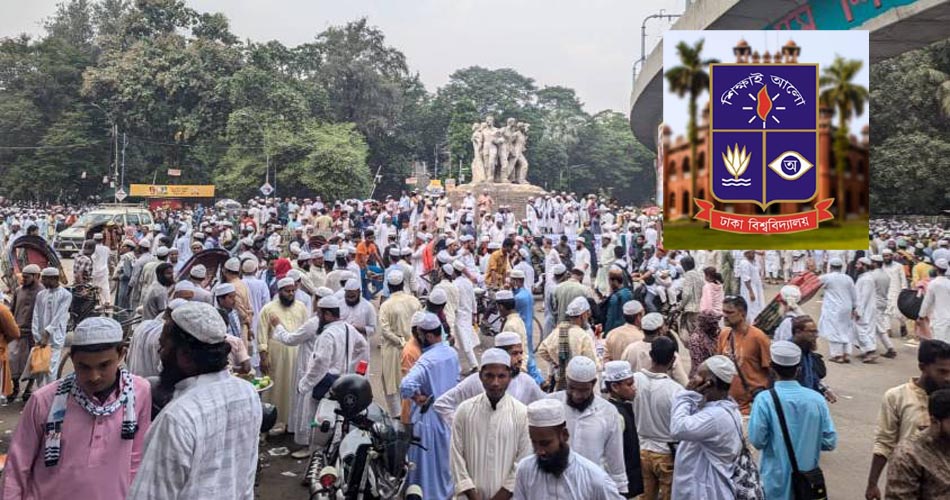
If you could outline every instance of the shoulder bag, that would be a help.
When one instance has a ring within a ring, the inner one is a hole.
[[[795,500],[827,500],[825,481],[822,470],[818,467],[808,471],[799,471],[796,458],[787,427],[783,410],[776,391],[773,387],[769,391],[774,402],[788,456],[792,466],[791,489]]]

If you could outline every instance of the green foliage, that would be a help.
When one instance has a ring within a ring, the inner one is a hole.
[[[930,135],[924,132],[908,131],[896,135],[872,146],[871,156],[874,160],[870,194],[870,206],[876,213],[887,214],[926,214],[939,213],[939,207],[950,207],[950,187],[941,177],[941,167],[945,173],[950,155],[950,143],[943,137]]]

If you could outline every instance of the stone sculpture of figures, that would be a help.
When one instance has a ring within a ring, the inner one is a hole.
[[[518,122],[513,118],[509,118],[504,128],[495,128],[493,116],[488,115],[482,123],[476,123],[472,125],[472,142],[474,155],[472,163],[472,182],[525,183],[528,163],[524,155],[527,136],[528,124]]]

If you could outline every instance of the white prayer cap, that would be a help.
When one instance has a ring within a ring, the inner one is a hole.
[[[159,257],[163,257],[168,255],[169,251],[168,247],[163,246],[159,246],[156,250],[155,254]]]
[[[444,263],[441,267],[443,273],[450,276],[455,274],[453,265],[449,263]]]
[[[525,279],[525,274],[522,270],[518,269],[514,269],[509,274],[510,278],[517,279]]]
[[[511,362],[510,355],[504,350],[497,348],[489,348],[483,352],[481,359],[481,366],[483,367],[490,364],[499,364],[510,368]]]
[[[934,264],[937,268],[946,270],[950,264],[950,260],[949,262],[948,259],[944,258],[937,258]]]
[[[795,285],[785,285],[780,289],[780,294],[785,303],[791,306],[797,305],[801,297],[801,292],[799,287]]]
[[[246,246],[252,247],[254,244],[254,239],[250,237],[246,237],[241,240],[241,243],[245,245]]]
[[[344,286],[344,290],[349,291],[356,291],[361,289],[360,281],[354,278],[350,278],[352,279],[347,280]]]
[[[224,341],[226,337],[226,326],[221,316],[213,306],[204,302],[191,301],[174,309],[171,314],[172,320],[182,329],[202,343],[211,344],[218,344]]]
[[[580,316],[584,313],[589,311],[590,307],[586,297],[580,296],[582,297],[577,297],[571,301],[566,309],[566,315],[569,317],[575,317]]]
[[[344,248],[338,248],[336,252],[336,257],[346,257],[347,253],[346,249]]]
[[[301,251],[299,243],[295,242],[294,242],[290,244],[289,249],[290,253],[294,255],[298,255]]]
[[[546,398],[537,400],[528,405],[527,410],[528,421],[529,427],[553,427],[562,425],[566,423],[564,406],[559,400]]]
[[[498,242],[492,242],[488,243],[487,248],[490,250],[497,250],[501,248],[501,244]]]
[[[204,238],[204,233],[199,231],[194,233],[193,236],[198,239]],[[199,243],[200,245],[200,242],[193,242],[192,245],[196,244],[194,243]]]
[[[633,377],[633,372],[631,370],[631,366],[629,362],[624,360],[618,360],[616,361],[610,361],[605,364],[604,380],[607,382],[616,382],[628,379]]]
[[[473,241],[474,239],[473,235],[467,234],[462,236],[459,239],[459,241],[464,242]]]
[[[299,270],[295,269],[292,269],[287,272],[286,277],[291,279],[295,282],[299,281],[301,280],[303,275]]]
[[[622,307],[622,311],[623,315],[634,316],[643,312],[644,308],[640,302],[636,300],[628,300]]]
[[[348,245],[347,247],[346,245],[346,250],[347,254],[351,255],[355,255],[356,251],[355,247],[350,245]]]
[[[340,307],[340,301],[335,295],[331,294],[322,298],[317,302],[317,307],[323,309],[332,309]]]
[[[334,291],[329,288],[324,286],[320,287],[319,287],[314,291],[314,295],[319,298],[322,298],[328,296],[333,295]]]
[[[659,329],[663,326],[664,322],[663,316],[659,313],[653,312],[645,315],[641,321],[641,326],[644,331],[655,331]]]
[[[122,325],[112,318],[104,317],[89,317],[80,322],[75,328],[72,346],[79,346],[101,344],[114,344],[122,342],[123,338]]]
[[[413,252],[412,248],[406,247],[402,247],[399,253],[400,253],[401,256],[411,256]]]
[[[577,236],[576,241],[583,243],[586,243],[586,239],[583,237],[578,237]]]
[[[207,271],[205,266],[201,264],[197,264],[191,268],[189,273],[191,277],[198,279],[205,279]]]
[[[103,233],[95,233],[93,237],[94,240],[102,240],[103,238]]]
[[[715,376],[724,382],[731,383],[737,373],[735,364],[729,357],[722,355],[715,355],[705,360],[703,363]]]
[[[277,288],[280,289],[285,288],[285,287],[294,285],[295,282],[293,278],[289,277],[285,277],[285,278],[280,279],[277,284]]]
[[[531,256],[526,248],[520,248],[519,250],[519,254],[520,254],[522,258],[527,259]]]
[[[59,269],[58,269],[54,267],[47,267],[43,269],[42,269],[41,273],[40,273],[42,277],[58,277],[60,274]]]
[[[404,275],[403,271],[397,269],[391,270],[386,276],[388,285],[399,285],[403,283],[404,279]]]
[[[495,293],[495,301],[509,300],[513,300],[514,296],[512,292],[506,289],[502,289]]]
[[[459,261],[458,259],[454,261],[452,265],[455,270],[460,272],[465,270],[466,268],[465,264],[460,260]]]
[[[883,257],[880,255],[872,255],[870,258],[871,261],[876,262],[883,262]]]
[[[447,295],[445,291],[441,288],[436,288],[429,294],[428,298],[428,302],[438,305],[442,305],[446,304],[447,300]]]
[[[858,259],[858,261],[866,266],[870,266],[872,263],[871,259],[867,257],[862,257]]]
[[[592,382],[596,379],[597,373],[596,363],[591,358],[581,355],[572,357],[568,364],[566,372],[567,378],[574,381],[583,383]]]
[[[184,280],[175,284],[174,288],[174,292],[189,291],[194,292],[196,289],[195,285],[190,281]]]
[[[167,308],[173,311],[180,306],[190,302],[186,299],[182,298],[175,298],[168,302]]]
[[[513,345],[517,345],[521,343],[521,339],[520,335],[514,332],[507,331],[497,334],[494,338],[494,347],[505,347]]]
[[[480,237],[480,242],[486,243],[490,242],[490,238],[488,235],[484,235]]]
[[[35,264],[29,264],[23,268],[21,272],[21,274],[40,274],[41,270],[39,266]]]
[[[425,310],[419,310],[414,313],[411,318],[411,327],[417,327],[421,325],[427,313]]]
[[[788,341],[776,341],[771,344],[770,349],[771,360],[774,364],[787,367],[797,366],[800,361],[802,352],[799,346],[792,342]]]
[[[254,259],[248,259],[243,261],[241,266],[242,272],[250,274],[256,272],[258,267],[258,262]]]
[[[135,242],[129,239],[124,239],[121,244],[123,246],[129,246],[134,248],[136,246]]]
[[[214,287],[213,294],[217,297],[223,296],[232,293],[236,292],[234,285],[230,283],[221,283]]]
[[[832,267],[843,267],[843,261],[838,257],[832,257],[829,261],[829,266]]]
[[[555,264],[552,268],[552,273],[555,275],[561,275],[568,271],[565,265],[561,263],[557,263],[559,264]]]
[[[423,330],[434,330],[440,328],[442,324],[437,315],[427,311],[421,320],[418,327]]]
[[[150,248],[151,244],[150,240],[146,239],[142,239],[144,240],[139,241],[138,246],[142,247],[143,248]]]
[[[301,251],[297,256],[297,260],[309,260],[313,257],[312,256],[309,252],[305,251]]]
[[[886,248],[882,250],[882,255],[889,255],[893,254],[893,252],[890,248]]]
[[[236,257],[231,257],[226,261],[224,265],[224,269],[231,272],[240,272],[241,265],[240,260]]]

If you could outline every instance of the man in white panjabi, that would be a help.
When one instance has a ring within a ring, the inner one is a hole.
[[[586,240],[582,237],[576,237],[576,249],[574,253],[574,266],[585,271],[581,283],[586,286],[590,286],[591,282],[591,258],[589,250],[585,247]]]
[[[856,300],[854,305],[856,318],[853,325],[854,338],[845,348],[846,353],[850,353],[852,342],[861,349],[860,359],[867,364],[875,361],[877,348],[875,337],[875,332],[878,322],[877,316],[879,311],[875,303],[875,297],[876,293],[873,272],[871,272],[871,261],[866,257],[861,257],[856,264],[857,280],[855,284],[855,294]],[[841,268],[842,260],[834,256],[830,261],[829,266],[835,268]],[[845,354],[843,359],[847,360],[848,354]]]
[[[92,284],[97,288],[101,305],[108,305],[112,303],[112,295],[110,290],[109,269],[109,262],[111,254],[111,250],[106,246],[102,244],[103,238],[103,233],[99,232],[94,235],[95,247],[92,257],[93,264],[92,277]]]
[[[404,274],[398,269],[389,271],[386,277],[391,294],[390,298],[381,304],[378,315],[379,324],[381,352],[381,375],[383,392],[387,402],[388,410],[391,415],[397,415],[401,413],[401,401],[399,393],[399,389],[402,377],[401,365],[403,348],[411,337],[411,320],[414,313],[422,309],[422,305],[416,297],[404,291]]]
[[[471,280],[466,276],[464,263],[460,260],[455,260],[452,265],[457,275],[453,283],[458,292],[458,300],[455,312],[455,336],[457,349],[465,356],[470,367],[479,366],[474,351],[480,340],[474,329],[473,319],[476,308],[474,286]]]
[[[738,263],[737,274],[740,279],[740,294],[746,301],[748,305],[747,317],[747,321],[752,325],[759,313],[763,310],[765,305],[764,294],[764,290],[759,266],[755,262],[755,250],[744,250],[743,257]]]
[[[819,332],[829,343],[830,356],[829,360],[835,362],[849,362],[848,357],[852,340],[852,319],[857,307],[857,298],[854,283],[850,277],[842,272],[842,267],[831,266],[831,272],[820,276],[824,289],[821,313],[819,320]]]
[[[281,324],[289,331],[295,330],[307,321],[309,314],[304,305],[294,298],[296,290],[293,279],[286,276],[277,282],[278,295],[260,311],[260,333],[258,340],[261,369],[263,373],[270,376],[274,382],[274,388],[265,394],[264,400],[278,407],[278,420],[271,432],[274,436],[286,432],[290,415],[294,414],[296,395],[297,346],[288,346],[272,337],[272,316],[277,316]]]
[[[461,403],[452,425],[450,464],[457,497],[471,497],[471,490],[483,499],[497,498],[498,493],[510,495],[514,492],[516,464],[531,453],[531,442],[528,436],[527,407],[506,392],[512,375],[510,356],[502,349],[492,348],[484,351],[478,376],[484,392]]]
[[[60,273],[58,269],[53,267],[46,267],[40,273],[42,285],[46,288],[38,292],[35,299],[32,321],[32,332],[34,343],[39,346],[48,345],[52,348],[49,364],[49,372],[41,375],[36,375],[36,389],[56,380],[66,338],[66,331],[72,297],[70,291],[60,286]]]
[[[885,248],[881,254],[884,262],[882,267],[890,279],[890,286],[888,290],[886,314],[884,317],[884,325],[888,335],[893,331],[895,325],[899,325],[902,318],[897,308],[897,302],[900,291],[908,287],[906,275],[904,271],[904,266],[893,260],[894,252],[889,248]]]
[[[561,500],[574,499],[597,500],[619,500],[623,498],[614,482],[601,466],[572,451],[569,442],[570,436],[566,423],[564,404],[552,399],[543,399],[528,405],[528,432],[535,453],[520,461],[517,466],[513,500]]]

